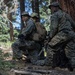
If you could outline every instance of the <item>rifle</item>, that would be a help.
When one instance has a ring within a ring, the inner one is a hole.
[[[46,56],[46,52],[48,43],[47,42],[46,44],[47,40],[45,40],[44,45],[43,45],[41,50],[38,55],[39,57],[43,52],[45,57]]]

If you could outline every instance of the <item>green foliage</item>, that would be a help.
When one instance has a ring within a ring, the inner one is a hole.
[[[9,35],[0,35],[0,42],[5,42],[9,41]]]
[[[5,27],[4,28],[2,32],[2,34],[8,34],[8,31],[9,29]]]
[[[8,34],[9,27],[7,27],[7,22],[5,18],[2,18],[0,15],[0,34]]]
[[[7,61],[4,61],[5,56],[6,57],[9,57],[9,54],[8,53],[6,54],[3,53],[1,49],[0,52],[0,70],[5,70],[13,67],[14,65]]]
[[[10,56],[9,53],[5,53],[4,56],[5,57],[9,57]]]
[[[0,10],[0,14],[2,14],[2,10]]]
[[[5,19],[0,16],[0,42],[7,42],[9,39],[10,38],[8,33],[9,29],[9,27],[7,27],[7,25],[6,21],[7,23],[6,19]]]
[[[40,9],[39,9],[41,21],[42,21],[47,31],[50,31],[50,24],[49,22],[50,20],[49,18],[50,12],[49,8],[48,10],[49,0],[44,0],[40,2]],[[49,21],[48,20],[49,19]]]
[[[20,34],[19,33],[15,28],[14,30],[14,37],[16,37]]]

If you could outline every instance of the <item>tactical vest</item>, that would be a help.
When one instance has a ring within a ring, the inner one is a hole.
[[[41,41],[45,39],[47,33],[45,27],[40,24],[42,23],[37,22],[35,23],[36,29],[36,31],[33,36],[33,40],[37,41]]]

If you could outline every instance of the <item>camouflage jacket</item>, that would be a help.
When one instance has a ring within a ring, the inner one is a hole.
[[[51,15],[51,19],[49,20],[51,20],[50,33],[50,38],[52,38],[58,33],[61,31],[65,31],[66,30],[68,32],[73,30],[73,27],[75,27],[75,25],[73,21],[69,15],[61,10],[57,10],[59,11],[55,12]]]
[[[23,29],[21,34],[22,34],[27,37],[27,36],[30,37],[29,35],[33,35],[31,34],[34,33],[36,29],[34,21],[30,18],[27,22],[27,26]]]

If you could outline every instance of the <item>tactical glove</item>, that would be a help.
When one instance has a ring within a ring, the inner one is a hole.
[[[20,39],[23,39],[25,36],[22,34],[18,35],[19,40]]]
[[[22,42],[26,41],[25,40],[25,36],[23,34],[19,34],[21,35],[18,35],[18,39]]]

